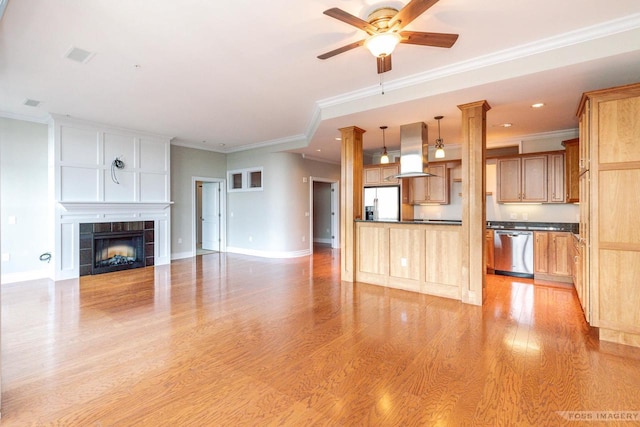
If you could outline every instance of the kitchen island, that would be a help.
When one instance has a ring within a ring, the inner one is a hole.
[[[372,221],[356,221],[357,250],[356,267],[356,281],[461,300],[461,221],[402,221],[398,222]]]

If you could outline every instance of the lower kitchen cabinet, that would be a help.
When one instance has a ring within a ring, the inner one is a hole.
[[[544,280],[568,283],[572,283],[572,264],[570,256],[573,247],[572,236],[570,232],[550,232],[536,231],[534,234],[534,278]]]

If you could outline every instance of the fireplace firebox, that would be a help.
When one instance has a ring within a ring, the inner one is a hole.
[[[94,244],[93,274],[98,274],[108,272],[141,267],[145,267],[144,246],[144,235],[143,231],[130,231],[126,232],[95,233],[93,238]]]
[[[130,222],[96,223],[80,224],[80,276],[91,275],[142,267],[154,265],[154,221],[134,221]]]

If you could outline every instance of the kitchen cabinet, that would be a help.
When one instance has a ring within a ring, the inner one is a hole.
[[[412,204],[422,204],[426,203],[437,204],[449,204],[449,170],[445,164],[429,165],[428,172],[434,176],[411,178],[410,197]]]
[[[565,153],[548,154],[548,203],[565,203]]]
[[[640,180],[640,129],[637,119],[640,115],[640,83],[630,85],[593,91],[584,93],[579,104],[578,113],[580,128],[581,173],[580,192],[580,234],[585,233],[586,238],[583,256],[583,271],[587,272],[583,279],[589,288],[589,309],[585,314],[591,325],[599,328],[599,340],[640,347],[640,287],[637,282],[640,275],[640,228],[637,223],[640,210],[638,187]]]
[[[390,164],[385,164],[367,165],[363,167],[363,186],[397,185],[399,182],[398,178],[394,178],[387,180],[387,178],[399,174],[399,163],[392,163]]]
[[[485,229],[485,246],[484,246],[486,265],[487,273],[493,273],[495,268],[494,257],[494,230],[490,229]]]
[[[573,236],[568,232],[552,232],[536,231],[534,234],[534,278],[538,279],[569,283],[572,282],[571,258],[572,242]]]
[[[579,139],[575,137],[574,139],[563,141],[562,144],[565,148],[564,166],[565,172],[565,199],[566,203],[575,203],[579,202],[579,187],[580,165],[580,152]]]
[[[534,232],[534,274],[549,274],[548,264],[549,266],[548,248],[548,244],[549,240],[547,232]]]
[[[584,313],[588,313],[588,290],[583,279],[583,246],[579,238],[574,237],[572,240],[572,250],[571,254],[573,263],[572,266],[572,278],[577,295]]]
[[[497,202],[502,203],[525,202],[547,202],[548,187],[547,164],[548,160],[546,155],[534,155],[532,156],[522,156],[510,158],[502,158],[497,160]]]

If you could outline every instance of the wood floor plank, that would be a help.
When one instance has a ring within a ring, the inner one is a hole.
[[[339,251],[319,247],[313,256],[295,259],[273,260],[230,254],[209,254],[160,266],[57,282],[41,280],[2,286],[2,338],[3,409],[1,425],[119,426],[234,425],[514,425],[531,426],[568,424],[557,411],[640,411],[640,350],[601,342],[584,321],[574,290],[534,285],[531,280],[488,275],[486,304],[481,308],[451,300],[365,284],[340,282]]]

